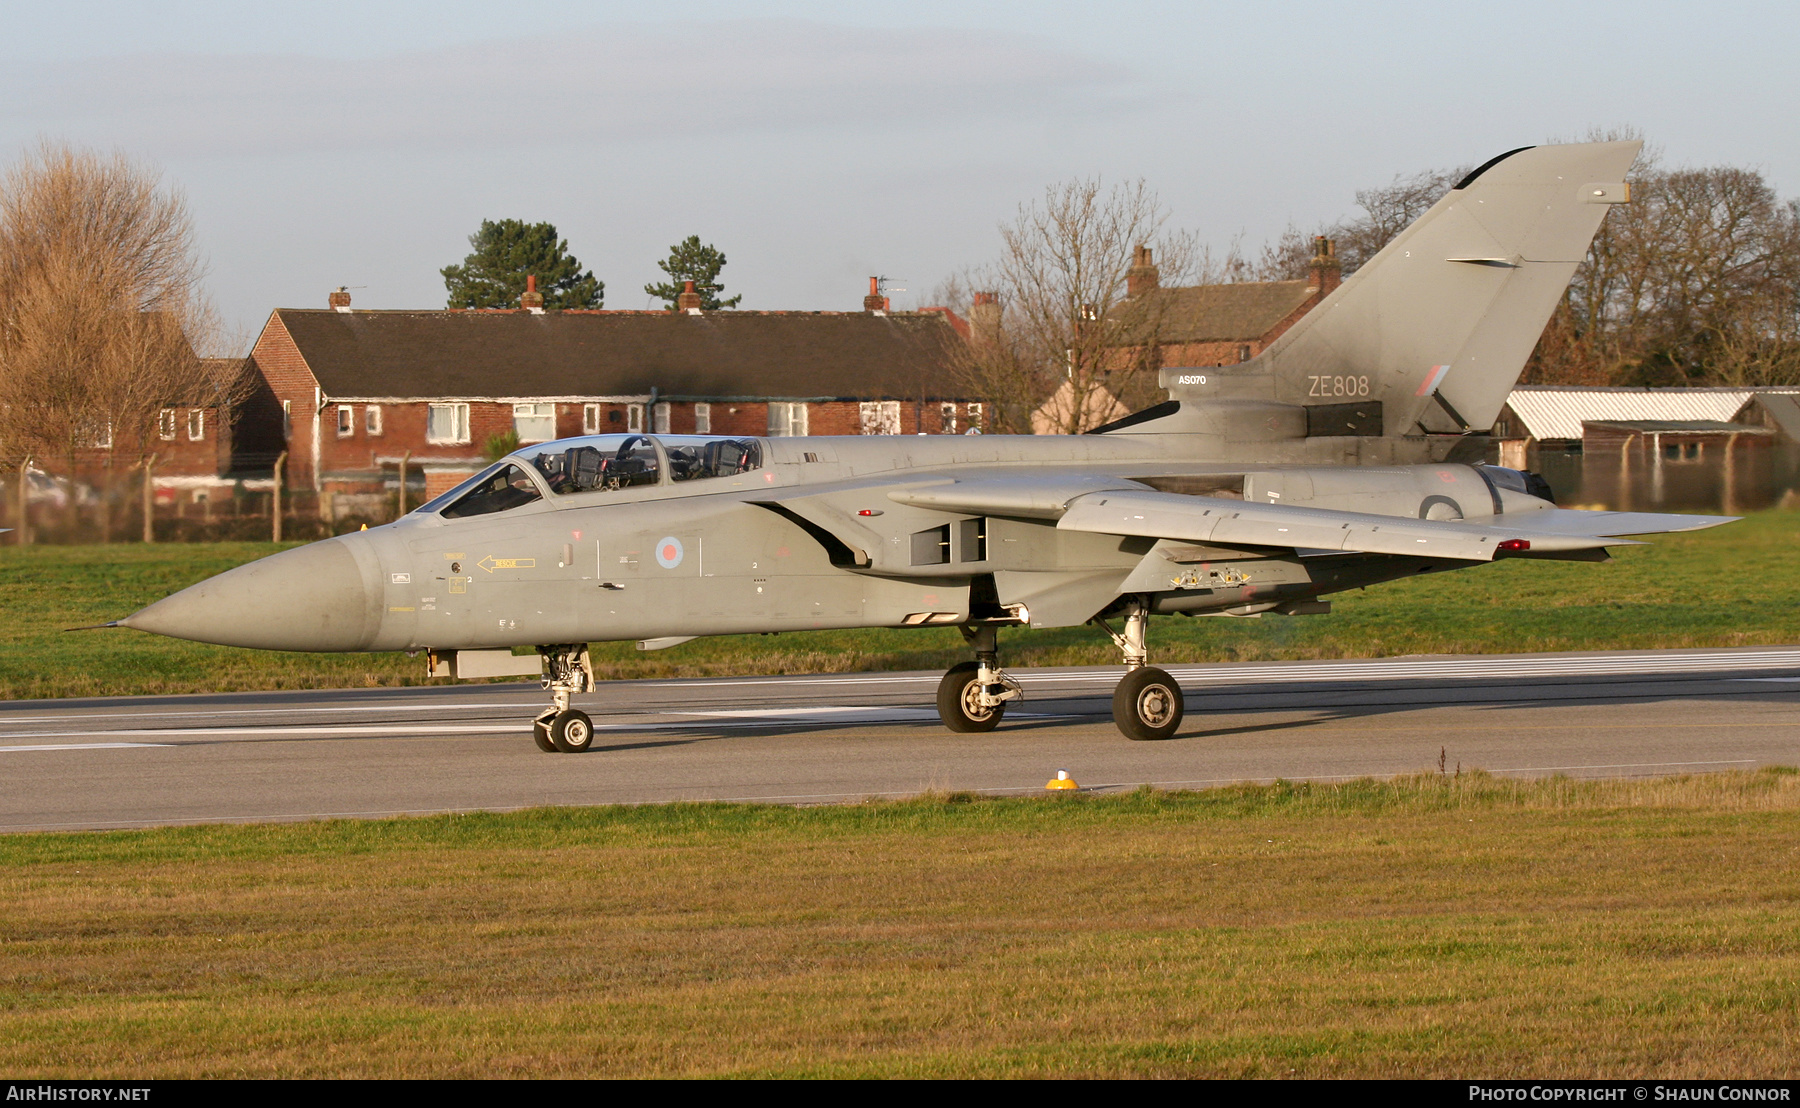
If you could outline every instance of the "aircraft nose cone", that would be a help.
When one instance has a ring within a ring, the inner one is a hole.
[[[359,559],[345,536],[286,551],[231,570],[165,598],[120,621],[123,626],[168,636],[229,646],[300,651],[353,651],[365,648],[378,632],[381,616],[379,588],[364,573],[361,562],[376,563],[371,551]]]

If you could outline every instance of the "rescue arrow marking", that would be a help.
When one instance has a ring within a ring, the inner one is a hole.
[[[535,568],[535,558],[498,558],[488,555],[476,564],[491,574],[497,569],[518,569]]]

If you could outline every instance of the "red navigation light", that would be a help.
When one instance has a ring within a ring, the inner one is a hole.
[[[871,517],[883,514],[881,510],[869,509],[863,509],[858,511],[858,516],[863,517]]]
[[[1523,539],[1511,539],[1502,541],[1496,546],[1496,553],[1509,552],[1519,552],[1528,551],[1531,547],[1530,541]]]

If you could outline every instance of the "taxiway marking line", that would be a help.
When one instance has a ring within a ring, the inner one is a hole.
[[[0,753],[10,752],[110,749],[166,747],[175,744],[158,743],[109,742],[99,743],[80,743],[13,746],[0,746]]]
[[[786,722],[799,726],[934,722],[939,719],[936,710],[898,707],[845,708],[823,707],[794,709],[744,710],[729,712],[677,712],[670,715],[715,717],[702,719],[655,719],[618,723],[595,723],[595,732],[643,732],[675,729],[760,728]],[[448,725],[410,724],[281,725],[261,727],[238,727],[119,729],[96,731],[24,732],[0,734],[0,738],[82,737],[92,735],[175,738],[222,737],[237,735],[307,735],[436,736],[490,734],[525,734],[530,722],[524,717],[505,723]],[[1041,713],[1013,712],[1009,718],[1047,720],[1075,718],[1065,713]],[[164,743],[95,743],[90,747],[179,745]],[[66,744],[42,749],[66,749],[75,747]],[[41,749],[37,747],[0,747],[4,749]]]
[[[1549,675],[1570,677],[1704,673],[1727,669],[1761,669],[1800,666],[1800,651],[1741,655],[1685,656],[1678,659],[1640,658],[1573,661],[1566,659],[1512,659],[1471,664],[1461,660],[1382,660],[1334,663],[1290,663],[1225,670],[1172,665],[1164,668],[1178,680],[1208,683],[1410,679],[1458,680]],[[734,687],[750,685],[883,684],[933,684],[942,679],[936,676],[899,677],[822,675],[802,678],[753,678],[734,680],[670,681],[683,687]],[[1115,680],[1123,673],[1123,666],[1099,670],[1049,674],[1022,672],[1012,674],[1024,685]]]
[[[129,713],[103,713],[85,714],[77,711],[67,715],[47,716],[7,716],[0,713],[0,724],[57,722],[66,720],[139,719],[154,713],[178,718],[339,712],[344,713],[365,713],[373,711],[429,711],[458,712],[520,708],[526,702],[505,702],[489,704],[355,704],[336,707],[268,707],[216,710],[162,710],[155,706]]]

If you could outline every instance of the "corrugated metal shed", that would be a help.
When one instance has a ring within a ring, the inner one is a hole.
[[[1750,398],[1759,394],[1793,395],[1800,389],[1706,388],[1613,388],[1558,386],[1527,386],[1514,389],[1506,403],[1529,438],[1541,441],[1580,441],[1583,421],[1701,421],[1732,422]]]

